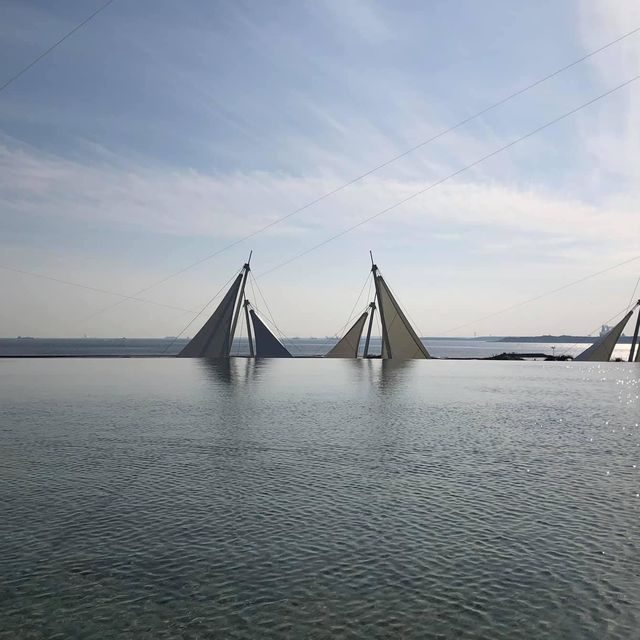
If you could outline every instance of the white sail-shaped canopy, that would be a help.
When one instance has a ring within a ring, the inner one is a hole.
[[[331,358],[357,358],[358,350],[365,323],[368,315],[367,310],[361,315],[347,332],[325,356]]]
[[[239,309],[238,302],[245,281],[247,264],[236,278],[219,305],[201,329],[184,348],[177,357],[192,357],[221,358],[229,356],[233,335],[234,318],[238,316],[234,313],[234,309]]]
[[[602,362],[608,362],[610,359],[617,342],[633,312],[633,309],[625,315],[619,323],[614,326],[611,330],[601,337],[588,348],[573,359],[577,361]]]
[[[402,311],[383,278],[374,266],[374,273],[378,303],[383,329],[382,359],[427,359],[431,357],[427,350]]]

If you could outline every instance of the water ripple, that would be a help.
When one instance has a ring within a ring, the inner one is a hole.
[[[309,361],[215,364],[186,361],[23,361],[3,370],[0,382],[0,481],[0,638],[633,638],[640,626],[639,478],[638,367],[612,364],[607,367],[550,363],[411,363],[398,367],[379,362]]]

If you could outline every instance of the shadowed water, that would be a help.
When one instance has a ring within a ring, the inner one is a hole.
[[[639,365],[618,364],[496,362],[289,360],[210,362],[174,359],[98,360],[20,360],[0,359],[0,638],[632,638],[640,625]]]

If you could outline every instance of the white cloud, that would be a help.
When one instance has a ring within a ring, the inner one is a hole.
[[[640,98],[640,82],[636,82],[618,93],[614,99],[605,101],[599,106],[600,119],[595,122],[579,121],[581,134],[587,151],[595,159],[592,179],[603,185],[615,175],[630,179],[629,187],[638,193],[638,181],[640,177],[640,123],[637,116],[637,105]],[[591,49],[622,35],[640,25],[640,4],[635,0],[582,0],[579,5],[579,18],[580,32],[586,49]],[[640,31],[613,46],[601,54],[590,59],[590,66],[603,87],[609,88],[617,83],[628,80],[640,73]]]
[[[409,311],[424,332],[431,335],[458,325],[460,316],[471,319],[634,256],[640,225],[632,199],[616,194],[599,206],[531,184],[526,187],[494,181],[463,181],[460,177],[362,227],[341,242],[292,264],[264,280],[265,291],[286,335],[329,335],[342,323],[366,264],[366,248],[381,249],[389,276],[401,300],[409,301]],[[321,177],[250,172],[225,175],[135,166],[131,163],[110,164],[104,155],[101,164],[83,164],[7,144],[0,148],[0,216],[47,219],[64,229],[82,228],[84,222],[110,226],[125,239],[130,231],[161,232],[179,248],[182,236],[209,238],[214,248],[250,232],[341,184],[329,173]],[[129,302],[85,325],[76,321],[110,304],[113,299],[69,289],[53,296],[54,285],[38,282],[24,286],[25,279],[4,275],[4,290],[13,302],[13,317],[3,323],[5,333],[120,335],[160,335],[177,333],[185,322],[179,313]],[[255,265],[258,274],[425,186],[414,177],[402,180],[373,176],[267,231]],[[135,252],[112,255],[84,256],[69,251],[57,258],[53,247],[40,259],[37,251],[3,247],[11,265],[109,289],[122,289],[113,283],[126,283],[124,293],[132,293],[182,265],[166,262],[166,255],[145,256],[144,269],[135,261]],[[599,285],[598,305],[593,305],[589,287],[578,288],[572,295],[553,299],[457,332],[530,333],[554,331],[560,319],[563,330],[587,331],[628,296],[629,279],[623,274]],[[224,254],[229,260],[213,262],[145,295],[159,302],[197,308],[226,280],[238,256]],[[185,250],[180,260],[187,263],[202,256]],[[423,258],[439,250],[435,263]]]
[[[27,150],[0,146],[0,195],[5,215],[46,217],[62,221],[98,221],[121,228],[145,229],[173,235],[207,235],[231,239],[253,232],[341,185],[338,179],[329,177],[297,176],[259,172],[223,174],[207,174],[191,170],[176,170],[83,164]],[[419,234],[435,222],[453,225],[474,225],[486,228],[538,233],[552,236],[565,235],[577,242],[610,244],[624,250],[640,233],[640,220],[632,200],[621,196],[613,198],[614,204],[594,205],[565,194],[552,193],[537,185],[523,187],[491,181],[467,182],[457,178],[385,214],[368,225],[368,230],[389,232],[412,229]],[[326,235],[343,229],[423,189],[428,183],[415,178],[403,180],[372,176],[270,229],[269,234],[303,235],[302,241],[313,241],[319,233]]]
[[[350,37],[354,32],[366,39],[375,41],[392,37],[392,33],[381,15],[380,10],[372,0],[323,0],[323,4],[335,21],[349,32]]]

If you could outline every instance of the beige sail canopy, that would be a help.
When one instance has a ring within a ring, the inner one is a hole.
[[[325,356],[331,358],[357,358],[359,345],[366,320],[368,315],[366,310],[361,315],[347,332]]]
[[[363,312],[345,335],[329,352],[325,357],[344,358],[356,358],[363,330],[368,316],[369,320],[364,349],[362,358],[375,357],[368,354],[374,315],[377,308],[379,312],[382,331],[382,348],[380,357],[384,359],[425,359],[432,358],[414,330],[372,259],[372,267],[371,271],[375,284],[375,294],[374,301],[369,304],[368,311]]]
[[[373,270],[376,286],[377,297],[382,323],[383,338],[382,359],[429,359],[430,355],[401,309],[376,266],[374,265]]]
[[[602,336],[588,348],[573,359],[577,361],[602,362],[608,362],[610,359],[617,342],[633,312],[631,309],[615,326]]]

